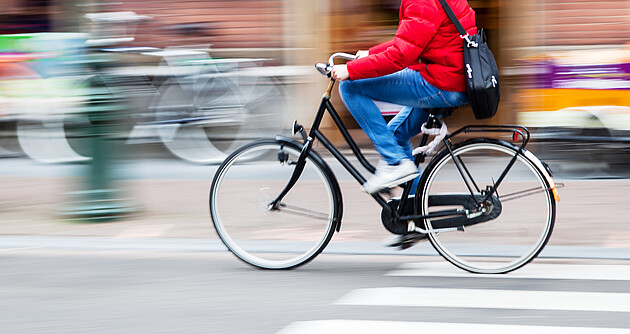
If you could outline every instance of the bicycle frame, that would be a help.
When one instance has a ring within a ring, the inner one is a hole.
[[[268,209],[273,210],[278,209],[279,203],[295,184],[299,178],[304,168],[307,155],[311,151],[314,140],[317,139],[356,180],[362,185],[366,182],[366,178],[354,167],[324,135],[319,129],[324,116],[327,112],[331,117],[355,156],[361,165],[373,174],[376,168],[367,160],[354,140],[330,100],[332,90],[336,81],[332,78],[321,101],[314,120],[307,136],[300,124],[294,123],[294,133],[300,132],[304,140],[303,147],[290,180],[278,197],[269,204]],[[522,126],[473,126],[464,127],[445,137],[443,141],[450,155],[455,159],[449,139],[462,133],[479,132],[511,132],[514,137],[518,135],[522,142],[517,152],[494,185],[485,190],[483,202],[487,201],[496,193],[497,189],[517,159],[518,154],[522,154],[525,146],[529,140],[530,135],[528,130]],[[427,218],[432,218],[454,216],[467,216],[470,212],[454,209],[440,211],[425,215],[403,215],[403,209],[411,191],[413,179],[405,184],[397,210],[392,210],[383,196],[377,193],[371,195],[380,206],[396,220],[419,220]],[[473,186],[478,193],[483,191],[478,188],[469,172],[460,162],[453,158],[459,171],[471,194],[474,195]],[[429,135],[423,133],[420,140],[420,146],[426,145]],[[422,154],[415,157],[416,164],[423,162],[427,155]],[[444,228],[432,232],[451,231],[460,228]],[[476,203],[480,204],[474,196]]]

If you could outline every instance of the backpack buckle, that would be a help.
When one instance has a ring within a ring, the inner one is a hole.
[[[477,48],[479,44],[469,38],[470,35],[468,34],[465,35],[460,35],[460,38],[465,39],[467,43],[467,47],[472,47]]]

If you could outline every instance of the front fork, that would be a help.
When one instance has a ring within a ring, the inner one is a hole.
[[[295,168],[288,183],[279,195],[272,201],[268,204],[267,209],[270,211],[274,211],[279,209],[280,203],[284,197],[298,181],[304,169],[306,162],[306,158],[310,152],[313,142],[313,138],[311,137],[306,138],[303,128],[296,123],[297,126],[299,126],[299,130],[304,138],[306,139],[303,146],[299,157],[295,164]],[[288,157],[283,150],[283,146],[282,145],[278,155],[278,160],[283,163],[287,162]]]
[[[276,199],[269,203],[268,208],[269,211],[278,210],[281,201],[296,183],[301,175],[304,169],[306,161],[306,158],[309,154],[313,144],[314,136],[316,129],[318,129],[325,112],[327,103],[329,101],[331,92],[335,84],[335,80],[331,80],[320,104],[319,108],[308,137],[306,135],[302,126],[294,122],[293,131],[295,132],[299,132],[304,140],[304,144],[292,175],[288,183]]]

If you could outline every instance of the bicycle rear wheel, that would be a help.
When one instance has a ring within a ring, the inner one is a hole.
[[[452,209],[462,209],[475,210],[476,203],[480,202],[488,188],[496,184],[514,156],[518,157],[500,184],[495,194],[487,204],[487,212],[478,217],[470,219],[463,216],[430,218],[424,220],[424,227],[429,230],[445,227],[453,227],[466,224],[462,231],[429,233],[429,239],[436,251],[455,266],[471,272],[491,274],[504,273],[520,268],[536,257],[547,243],[551,235],[555,219],[555,202],[550,185],[544,173],[529,154],[517,154],[518,148],[506,142],[490,139],[473,139],[457,145],[452,149],[453,156],[447,150],[436,156],[428,167],[419,186],[418,193],[422,194],[417,200],[415,209],[425,215]]]
[[[218,235],[231,252],[245,262],[257,267],[267,269],[287,269],[301,265],[311,260],[323,250],[330,240],[337,225],[337,218],[340,213],[340,193],[338,185],[327,166],[313,151],[307,156],[305,166],[298,181],[283,198],[277,209],[270,209],[269,205],[284,189],[292,175],[302,148],[301,145],[291,142],[271,140],[260,140],[247,145],[231,154],[219,168],[213,181],[210,192],[210,210],[213,223]]]

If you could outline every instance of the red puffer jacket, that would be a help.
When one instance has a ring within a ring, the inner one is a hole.
[[[402,0],[399,26],[393,40],[376,46],[369,49],[369,56],[352,61],[347,64],[351,80],[383,76],[407,68],[419,71],[429,83],[442,90],[466,92],[463,63],[463,53],[462,40],[454,25],[448,17],[438,0]],[[475,13],[469,6],[466,0],[446,0],[466,31],[471,35],[476,34]]]

